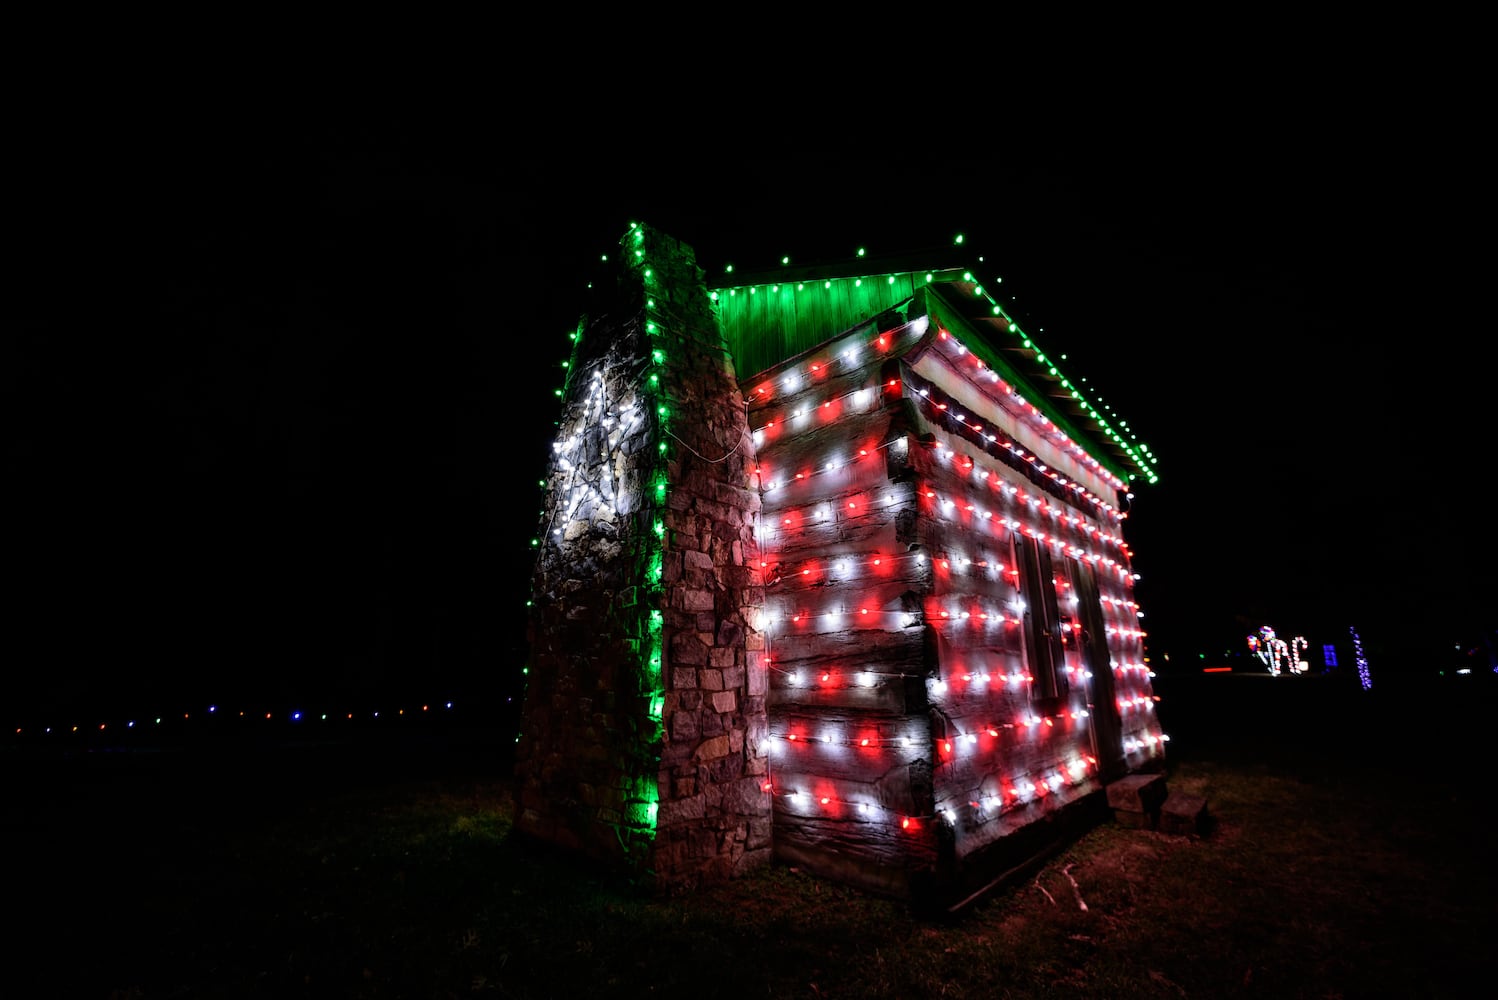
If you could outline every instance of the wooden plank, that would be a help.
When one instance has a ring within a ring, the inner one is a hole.
[[[925,637],[919,625],[896,631],[881,628],[845,629],[830,632],[773,634],[766,637],[773,670],[785,670],[798,666],[813,671],[827,667],[855,671],[863,667],[876,667],[884,673],[920,675],[925,673],[932,665],[929,661]]]
[[[875,664],[880,672],[849,669],[841,665],[820,670],[794,666],[789,669],[773,671],[766,704],[772,711],[795,706],[828,714],[847,711],[899,716],[913,715],[924,711],[926,704],[924,675],[887,673],[888,663]]]

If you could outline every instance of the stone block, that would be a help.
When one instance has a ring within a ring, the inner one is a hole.
[[[705,741],[696,748],[695,755],[699,760],[711,760],[725,756],[729,753],[729,740],[727,736],[719,736]]]
[[[686,821],[701,820],[705,814],[705,801],[702,795],[696,795],[687,799],[663,802],[659,804],[657,815],[658,826],[666,827]]]
[[[725,689],[734,690],[741,688],[745,685],[745,671],[742,665],[731,665],[723,670],[722,678]]]
[[[1156,813],[1167,796],[1167,787],[1163,774],[1135,774],[1126,776],[1108,785],[1106,790],[1108,806],[1116,811],[1144,813]]]
[[[675,599],[679,602],[678,606],[683,610],[690,612],[711,611],[714,607],[714,597],[711,591],[703,589],[694,589],[680,588],[675,593]]]
[[[1161,832],[1182,835],[1200,835],[1206,833],[1209,823],[1208,805],[1205,798],[1176,791],[1169,793],[1161,807],[1158,827]]]

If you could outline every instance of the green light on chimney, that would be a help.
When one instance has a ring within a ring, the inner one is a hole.
[[[633,787],[626,797],[625,811],[627,821],[631,826],[644,830],[653,837],[658,813],[658,792],[654,775],[636,777],[632,782]]]
[[[783,256],[781,260],[781,265],[787,265],[791,262],[789,256]]]

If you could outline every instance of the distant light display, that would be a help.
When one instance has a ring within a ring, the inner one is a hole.
[[[1300,657],[1300,651],[1308,647],[1308,642],[1302,635],[1289,640],[1280,639],[1273,628],[1268,625],[1261,627],[1258,634],[1247,636],[1249,651],[1262,662],[1273,676],[1280,676],[1287,668],[1291,674],[1302,674],[1308,669]]]
[[[1360,637],[1355,627],[1350,627],[1349,631],[1353,639],[1355,658],[1360,682],[1363,689],[1367,690],[1371,688],[1371,682],[1369,668],[1369,664],[1363,649]]]

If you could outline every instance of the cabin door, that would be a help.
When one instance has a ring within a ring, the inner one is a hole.
[[[1127,772],[1122,745],[1121,726],[1105,623],[1094,571],[1090,565],[1071,558],[1069,567],[1077,600],[1076,610],[1082,659],[1090,673],[1091,706],[1089,711],[1094,749],[1098,762],[1100,779],[1105,783],[1118,779]]]

